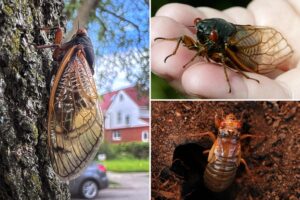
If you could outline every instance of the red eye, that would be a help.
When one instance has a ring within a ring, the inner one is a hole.
[[[218,38],[218,34],[217,34],[216,30],[215,30],[211,31],[211,32],[209,36],[209,39],[212,41],[217,42]]]
[[[203,20],[200,18],[195,18],[194,23],[196,25],[201,21]]]
[[[226,124],[223,120],[220,124],[220,127],[225,127]]]
[[[237,125],[238,130],[239,129],[242,128],[242,124],[238,122]]]

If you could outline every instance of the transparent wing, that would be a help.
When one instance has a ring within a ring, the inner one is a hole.
[[[267,73],[273,70],[280,64],[285,60],[292,55],[293,51],[291,47],[279,32],[272,28],[264,27],[246,26],[240,25],[236,25],[237,33],[229,39],[227,51],[232,59],[242,70],[251,72],[262,73]]]
[[[80,49],[77,53],[73,50],[74,52],[68,52],[70,59],[64,59],[60,67],[65,68],[55,78],[51,93],[48,117],[48,141],[51,160],[54,171],[64,180],[69,180],[76,177],[79,172],[84,169],[88,162],[93,159],[98,150],[101,141],[103,137],[103,117],[98,102],[98,97],[96,88],[91,71]]]

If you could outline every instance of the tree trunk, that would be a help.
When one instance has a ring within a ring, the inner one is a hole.
[[[47,76],[49,76],[52,65],[51,50],[37,50],[33,44],[49,42],[44,31],[40,31],[39,28],[46,27],[63,26],[62,10],[64,5],[62,0],[55,0],[51,1],[43,0],[22,0],[17,1],[7,0],[0,0],[0,199],[10,200],[11,199],[29,200],[44,199],[70,199],[67,184],[61,182],[56,176],[50,164],[47,148],[47,131],[46,129],[47,109],[49,94]]]

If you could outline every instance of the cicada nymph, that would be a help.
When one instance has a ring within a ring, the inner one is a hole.
[[[293,51],[291,47],[281,33],[270,27],[261,27],[246,25],[238,25],[230,23],[222,19],[214,18],[201,20],[199,17],[194,20],[194,25],[196,29],[197,41],[186,35],[184,35],[178,38],[167,38],[159,37],[154,40],[162,40],[177,41],[177,45],[172,54],[171,54],[165,58],[164,62],[171,56],[175,55],[181,43],[189,49],[197,52],[196,53],[189,62],[182,67],[185,67],[193,61],[196,57],[200,56],[204,57],[209,61],[211,60],[217,63],[221,63],[223,65],[226,79],[229,87],[229,94],[231,91],[231,87],[227,72],[227,68],[235,71],[245,77],[245,78],[254,80],[259,83],[259,81],[248,76],[243,72],[251,72],[261,74],[265,74],[271,72],[292,55]]]
[[[85,29],[79,29],[69,42],[60,45],[60,41],[55,41],[55,45],[44,45],[36,47],[41,48],[55,47],[53,58],[60,64],[55,75],[51,89],[48,112],[48,144],[51,162],[54,170],[59,177],[64,180],[69,180],[76,177],[94,157],[97,152],[103,137],[103,117],[99,106],[96,86],[93,77],[93,73],[94,53],[91,41]],[[61,41],[61,31],[58,27],[57,34]]]
[[[207,150],[202,153],[208,153],[208,163],[206,166],[203,177],[203,181],[207,188],[214,192],[221,192],[227,189],[231,185],[235,178],[238,167],[243,164],[248,175],[251,179],[253,178],[250,170],[246,162],[242,157],[241,145],[241,141],[247,138],[257,138],[262,136],[251,134],[242,134],[241,132],[243,123],[242,119],[238,119],[234,114],[230,113],[224,117],[223,114],[221,118],[217,115],[215,117],[215,125],[218,130],[217,137],[212,131],[205,132],[184,134],[184,139],[196,139],[208,136],[213,143],[212,147],[207,151]],[[169,137],[177,145],[182,145],[177,142],[183,139],[176,135]]]

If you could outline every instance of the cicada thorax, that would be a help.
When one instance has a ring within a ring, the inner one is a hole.
[[[220,53],[224,53],[225,51],[225,45],[229,38],[236,33],[236,29],[234,25],[222,19],[219,19],[213,18],[211,19],[206,19],[198,21],[196,25],[197,35],[197,39],[202,45],[206,46],[208,54],[211,55],[216,52]]]
[[[63,179],[68,180],[76,176],[96,154],[100,143],[103,137],[103,119],[101,111],[99,108],[97,90],[92,75],[91,68],[85,57],[86,55],[82,45],[73,45],[66,53],[60,64],[59,68],[55,76],[50,96],[48,116],[48,139],[50,155],[53,167],[56,173]]]

